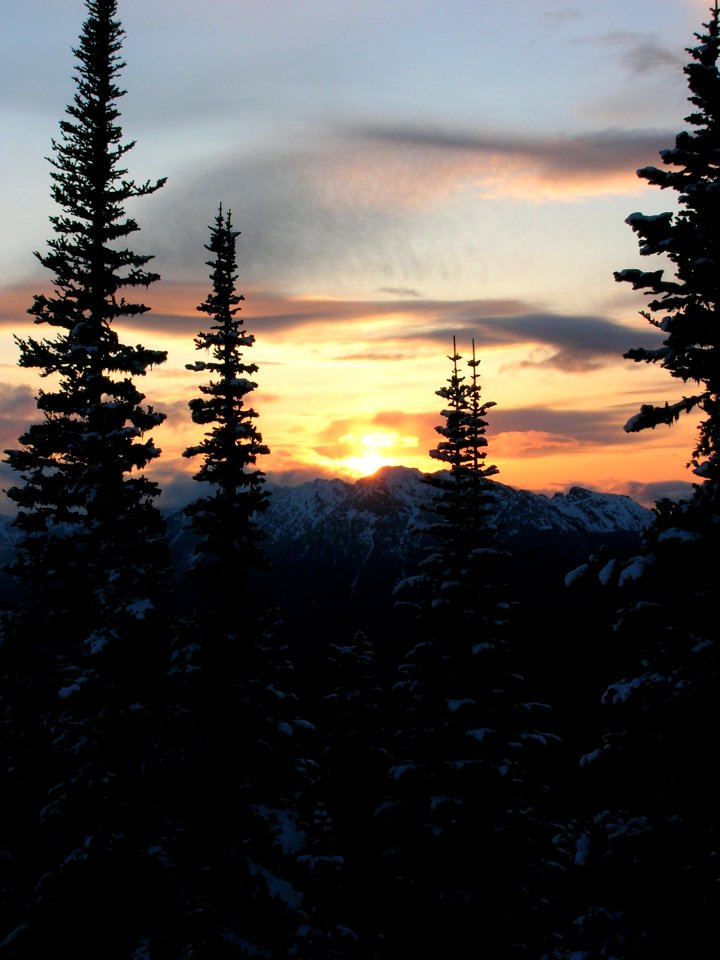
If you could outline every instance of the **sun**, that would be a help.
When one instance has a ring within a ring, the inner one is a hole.
[[[360,476],[369,476],[377,472],[381,467],[390,465],[390,461],[376,453],[369,453],[363,456],[351,457],[344,459],[343,464],[349,468]]]
[[[352,448],[354,452],[340,461],[342,465],[360,476],[368,476],[373,474],[383,467],[397,464],[398,460],[397,447],[407,447],[411,438],[401,437],[395,432],[375,430],[357,435],[353,433],[347,433],[339,438],[339,442]]]

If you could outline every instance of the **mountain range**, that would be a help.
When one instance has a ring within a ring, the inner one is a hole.
[[[265,535],[264,548],[273,568],[266,581],[282,607],[343,611],[349,607],[376,607],[388,599],[396,582],[412,574],[432,543],[422,529],[429,521],[428,506],[435,491],[418,470],[395,465],[355,481],[317,479],[292,488],[266,484],[271,495],[268,510],[257,519]],[[496,495],[498,544],[512,555],[513,582],[524,596],[542,594],[550,587],[561,586],[566,573],[602,545],[613,551],[635,551],[640,545],[643,531],[653,517],[650,511],[625,496],[596,492],[576,487],[550,497],[491,481]],[[181,568],[189,556],[191,539],[176,517],[170,521],[176,564]]]
[[[266,483],[270,498],[268,510],[256,518],[265,535],[264,546],[272,570],[261,577],[262,585],[275,596],[280,607],[290,610],[302,607],[308,612],[377,607],[388,601],[395,583],[413,574],[431,542],[422,529],[429,519],[428,506],[434,491],[419,470],[399,466],[383,468],[373,475],[353,481],[317,479],[291,488]],[[540,595],[561,583],[566,572],[604,544],[611,551],[636,551],[644,529],[652,518],[651,512],[625,496],[596,492],[577,487],[550,497],[491,481],[496,495],[498,544],[512,555],[513,587],[524,595]],[[188,565],[193,541],[179,510],[167,518],[175,568],[180,572]],[[0,560],[7,562],[12,555],[13,531],[7,518],[0,518]],[[8,594],[9,582],[6,577],[2,593]]]

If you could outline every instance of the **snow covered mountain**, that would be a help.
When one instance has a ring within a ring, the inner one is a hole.
[[[335,517],[362,518],[372,526],[390,511],[407,526],[418,519],[422,507],[428,503],[433,491],[420,471],[400,466],[382,468],[375,474],[353,482],[340,480],[315,480],[296,487],[280,487],[268,484],[272,496],[269,509],[261,522],[271,542],[306,534],[309,528]],[[577,487],[550,497],[493,482],[498,500],[498,521],[513,536],[528,529],[602,533],[624,531],[640,531],[650,520],[651,512],[625,496],[595,492]]]
[[[267,512],[258,518],[266,536],[264,546],[273,566],[266,583],[283,607],[343,607],[348,603],[367,606],[388,597],[395,582],[413,573],[429,544],[421,529],[429,519],[425,510],[434,491],[418,470],[398,466],[383,468],[374,475],[354,481],[316,480],[294,487],[266,486],[272,494]],[[593,492],[577,487],[550,497],[493,482],[497,492],[499,541],[512,555],[514,575],[525,592],[539,592],[562,582],[565,573],[602,544],[613,550],[635,550],[652,513],[625,496]],[[181,570],[187,564],[193,543],[179,512],[169,517],[169,530],[176,567]],[[10,560],[13,538],[4,517],[0,523],[0,560]],[[4,577],[0,589],[9,590]]]
[[[266,534],[265,549],[273,564],[272,582],[276,593],[291,600],[327,604],[333,597],[338,604],[353,601],[363,604],[387,595],[396,581],[412,574],[429,543],[421,529],[428,520],[426,508],[434,492],[420,471],[403,467],[387,467],[368,477],[353,482],[338,480],[315,480],[297,487],[268,486],[272,494],[268,511],[259,520]],[[642,531],[651,519],[651,512],[624,496],[593,492],[577,487],[550,497],[495,483],[498,505],[499,542],[514,556],[513,568],[528,592],[542,590],[545,583],[561,583],[566,571],[603,544],[614,550],[638,548]]]

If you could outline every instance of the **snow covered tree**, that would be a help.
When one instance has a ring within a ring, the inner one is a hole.
[[[199,956],[225,958],[305,956],[304,947],[310,948],[316,931],[310,921],[312,899],[306,896],[310,827],[301,798],[312,765],[312,725],[305,720],[290,681],[292,668],[276,624],[264,625],[258,617],[246,616],[245,603],[239,603],[233,621],[226,610],[217,618],[213,610],[177,625],[168,688],[169,709],[159,736],[166,747],[156,783],[156,802],[168,825],[156,847],[169,866],[165,885],[179,891],[177,920],[164,927],[164,938],[174,946],[168,957]]]
[[[639,239],[640,253],[645,256],[664,255],[674,267],[674,278],[665,278],[665,270],[626,269],[615,273],[615,279],[647,292],[651,299],[643,316],[666,335],[662,346],[656,349],[632,349],[624,356],[635,361],[659,364],[684,383],[696,383],[701,389],[673,403],[658,407],[647,404],[624,427],[630,432],[675,422],[682,413],[698,409],[708,416],[700,425],[697,444],[691,457],[698,476],[720,479],[720,337],[718,322],[720,299],[720,245],[717,228],[720,211],[720,80],[717,56],[720,50],[720,26],[717,2],[703,34],[696,34],[699,45],[688,49],[693,61],[685,67],[693,110],[685,119],[695,130],[678,133],[674,147],[659,152],[666,169],[650,166],[638,170],[638,176],[656,186],[676,191],[679,211],[655,215],[631,214],[627,221]]]
[[[588,739],[575,786],[576,794],[584,798],[566,847],[575,863],[565,899],[571,909],[562,938],[567,948],[552,955],[570,960],[579,954],[602,958],[624,956],[646,960],[660,955],[697,954],[714,934],[720,902],[720,834],[713,800],[715,769],[710,761],[717,744],[720,678],[717,619],[719,597],[716,571],[719,526],[705,506],[704,495],[710,480],[687,502],[660,501],[641,554],[628,558],[610,558],[595,574],[603,586],[602,604],[616,609],[603,646],[603,670],[612,665],[615,677],[604,692],[596,721],[601,733]],[[592,617],[602,615],[599,603],[591,609]]]
[[[184,457],[203,456],[203,462],[194,479],[210,485],[213,493],[194,502],[186,510],[198,540],[196,550],[196,573],[216,594],[225,595],[232,582],[234,592],[249,568],[262,564],[261,533],[254,519],[256,513],[265,509],[268,495],[263,488],[265,474],[253,468],[258,456],[270,453],[255,423],[257,414],[244,400],[258,385],[247,377],[257,372],[257,365],[243,361],[243,350],[252,346],[255,338],[243,329],[238,305],[244,298],[236,292],[236,240],[239,233],[233,229],[230,211],[225,216],[220,205],[207,250],[214,256],[207,264],[211,267],[212,291],[197,309],[213,319],[209,332],[202,332],[194,339],[197,350],[211,351],[212,360],[201,360],[186,366],[190,370],[209,373],[217,378],[200,387],[203,396],[190,401],[193,422],[212,426],[200,443],[185,450]]]
[[[419,615],[414,617],[412,604],[401,608],[409,617],[404,633],[413,639],[399,666],[395,687],[397,718],[388,725],[397,731],[389,747],[392,754],[389,795],[379,820],[388,839],[386,900],[393,905],[386,932],[387,956],[428,952],[434,955],[510,957],[538,951],[542,913],[547,911],[550,897],[543,858],[550,841],[541,810],[544,785],[540,767],[550,737],[538,729],[540,706],[531,695],[524,677],[509,604],[501,599],[491,481],[498,468],[486,465],[485,415],[492,404],[481,400],[474,344],[469,383],[459,371],[460,357],[453,342],[451,377],[437,393],[445,400],[444,424],[436,428],[442,439],[430,455],[451,467],[431,480],[437,492],[431,505],[432,522],[423,528],[437,540],[423,565],[424,573],[408,585],[420,591]]]
[[[160,817],[147,792],[155,718],[152,709],[164,671],[163,637],[159,616],[167,559],[163,520],[153,501],[160,491],[141,471],[160,453],[147,434],[165,418],[148,406],[133,380],[165,360],[165,352],[123,344],[116,329],[117,320],[141,315],[149,308],[124,296],[123,290],[149,286],[158,276],[146,269],[150,257],[133,252],[124,243],[139,227],[124,211],[127,202],[152,194],[164,181],[134,183],[122,164],[133,143],[123,143],[118,108],[122,36],[114,0],[86,0],[87,14],[76,51],[75,95],[53,145],[51,195],[60,210],[51,220],[54,236],[38,260],[54,274],[54,291],[37,295],[29,313],[58,332],[50,339],[19,339],[21,367],[38,371],[50,386],[36,397],[41,419],[29,428],[6,459],[24,481],[7,492],[19,508],[15,524],[20,536],[14,570],[27,590],[23,608],[4,619],[3,686],[12,761],[5,791],[10,839],[4,862],[10,877],[0,940],[8,957],[49,958],[65,943],[74,957],[130,957],[145,926],[153,927],[164,908],[159,899],[150,906],[163,865],[151,853]]]
[[[193,422],[209,427],[202,441],[184,451],[185,457],[203,456],[196,478],[212,491],[185,509],[196,540],[192,567],[180,585],[183,616],[174,619],[167,693],[169,706],[160,740],[167,745],[158,792],[170,823],[161,847],[175,888],[181,892],[182,913],[167,935],[175,955],[221,958],[302,956],[314,932],[304,885],[306,870],[300,859],[309,852],[309,817],[305,816],[300,798],[310,766],[306,738],[312,735],[312,725],[303,719],[291,681],[292,666],[280,624],[248,578],[251,570],[262,563],[259,532],[253,516],[267,505],[263,472],[251,469],[259,455],[269,453],[254,422],[258,415],[244,401],[257,385],[248,378],[258,367],[243,361],[243,351],[255,342],[238,317],[242,297],[237,291],[236,239],[231,215],[219,207],[207,246],[213,288],[197,309],[211,318],[211,327],[194,338],[197,350],[210,352],[210,359],[189,364],[187,369],[211,374],[199,397],[190,401]]]
[[[648,216],[633,213],[627,220],[640,238],[642,255],[666,255],[675,268],[675,279],[664,279],[664,271],[622,270],[615,277],[653,295],[645,317],[667,335],[662,348],[630,351],[625,356],[637,361],[657,362],[674,377],[699,385],[696,392],[662,408],[646,404],[624,429],[634,431],[675,421],[684,410],[705,413],[690,463],[700,480],[687,502],[659,501],[641,554],[628,559],[609,559],[597,575],[615,601],[616,616],[608,642],[617,673],[604,694],[603,736],[585,756],[586,792],[597,805],[576,832],[576,890],[584,890],[582,902],[567,928],[567,951],[557,956],[629,957],[644,960],[663,955],[695,955],[714,937],[720,901],[720,833],[712,800],[715,772],[709,759],[716,750],[720,681],[717,620],[719,597],[716,569],[720,526],[720,439],[718,306],[720,299],[720,249],[717,226],[720,212],[720,14],[717,1],[685,71],[695,110],[686,119],[696,130],[679,133],[674,148],[660,152],[667,169],[642,168],[638,175],[659,187],[677,190],[680,212]]]
[[[62,212],[50,218],[55,235],[39,262],[54,273],[54,294],[37,294],[29,311],[38,323],[61,329],[53,339],[19,339],[20,367],[36,369],[53,387],[39,392],[36,403],[43,418],[20,437],[21,448],[7,451],[7,461],[22,477],[25,484],[12,487],[7,494],[19,507],[15,524],[21,535],[15,571],[29,589],[29,603],[58,619],[65,611],[77,633],[112,618],[143,616],[165,565],[164,526],[152,500],[160,493],[156,484],[139,472],[160,454],[147,433],[163,421],[164,415],[141,405],[144,398],[132,380],[166,359],[166,352],[122,344],[114,325],[118,318],[140,316],[149,309],[142,303],[127,301],[121,292],[126,288],[146,287],[159,277],[145,269],[151,257],[137,254],[123,245],[124,239],[140,228],[123,210],[128,201],[154,193],[165,181],[139,184],[129,180],[121,162],[134,143],[123,143],[116,101],[125,93],[117,85],[123,31],[116,18],[115,0],[87,0],[88,13],[77,50],[76,93],[54,147],[51,195]]]

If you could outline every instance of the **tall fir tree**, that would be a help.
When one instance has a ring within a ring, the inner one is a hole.
[[[54,275],[54,294],[37,294],[29,311],[38,323],[61,329],[53,339],[18,339],[21,367],[38,370],[54,387],[38,392],[37,405],[43,418],[20,437],[21,448],[7,451],[7,461],[25,481],[7,492],[19,508],[15,524],[21,536],[14,570],[29,589],[29,602],[57,620],[66,610],[78,632],[114,617],[143,616],[165,561],[164,527],[153,501],[160,489],[141,472],[161,451],[144,435],[164,420],[164,415],[141,405],[144,397],[131,378],[145,375],[149,367],[166,361],[166,352],[122,344],[114,325],[121,317],[136,317],[149,310],[144,304],[125,300],[123,289],[149,286],[159,276],[145,269],[152,257],[135,253],[122,243],[140,227],[124,213],[126,202],[154,193],[165,181],[137,184],[128,178],[122,160],[134,144],[123,143],[117,101],[125,94],[116,81],[124,65],[120,57],[123,34],[114,0],[87,0],[87,15],[76,51],[76,94],[60,124],[61,138],[53,143],[51,196],[62,212],[50,218],[54,232],[47,253],[36,256]]]
[[[220,205],[207,243],[212,290],[197,309],[212,319],[211,327],[194,338],[196,347],[212,357],[188,365],[189,370],[211,374],[209,382],[199,387],[203,396],[189,401],[193,422],[208,427],[203,440],[185,451],[185,457],[203,457],[195,478],[212,492],[190,504],[185,513],[195,538],[193,561],[181,585],[183,616],[175,619],[168,689],[170,707],[162,739],[168,744],[160,789],[172,826],[163,848],[182,899],[182,915],[168,935],[176,955],[221,958],[304,956],[306,949],[317,949],[301,858],[308,854],[309,817],[304,816],[301,795],[309,767],[307,738],[312,725],[299,716],[298,700],[289,683],[292,669],[282,631],[250,576],[264,562],[255,515],[267,505],[263,473],[254,467],[258,456],[268,453],[255,422],[258,415],[245,401],[258,384],[247,378],[258,370],[242,354],[255,343],[239,316],[242,295],[237,292],[236,229]]]
[[[462,358],[456,351],[456,341],[453,337],[452,373],[447,382],[437,393],[448,405],[442,412],[444,422],[435,428],[442,439],[428,455],[448,467],[448,471],[428,476],[428,481],[437,491],[430,506],[434,520],[425,531],[435,537],[439,547],[428,555],[424,564],[426,571],[434,576],[433,603],[462,603],[457,591],[465,593],[467,603],[477,604],[492,579],[487,576],[488,566],[495,566],[500,553],[494,545],[496,531],[494,519],[495,496],[489,478],[498,474],[498,467],[486,463],[486,415],[496,403],[482,400],[474,339],[472,343],[472,358],[468,363],[471,372],[470,381],[459,372],[458,363]]]
[[[451,469],[430,479],[437,492],[431,506],[432,521],[425,528],[435,539],[418,578],[411,578],[410,587],[420,591],[419,615],[405,625],[414,640],[399,664],[396,699],[389,796],[380,818],[389,839],[386,870],[394,879],[384,893],[392,911],[386,916],[388,956],[422,953],[508,958],[539,953],[541,918],[550,905],[544,858],[549,837],[540,808],[544,791],[540,764],[551,736],[538,730],[540,704],[529,694],[514,633],[512,607],[504,598],[500,578],[501,551],[496,547],[492,483],[497,467],[486,465],[486,414],[493,404],[482,401],[474,345],[469,383],[461,373],[454,341],[450,379],[437,393],[445,400],[444,423],[436,428],[442,439],[431,455]],[[412,617],[412,604],[404,609]]]
[[[208,332],[200,332],[194,341],[198,350],[211,352],[212,360],[199,360],[186,367],[196,372],[207,372],[216,378],[199,388],[204,396],[189,401],[193,422],[202,425],[212,425],[201,442],[184,450],[184,457],[202,456],[202,463],[194,479],[210,486],[213,493],[190,504],[186,511],[197,539],[195,573],[215,595],[227,597],[229,587],[234,591],[250,569],[264,563],[260,547],[261,533],[253,515],[266,508],[268,496],[264,489],[264,472],[254,468],[258,457],[269,453],[255,422],[258,415],[245,401],[246,396],[257,388],[257,383],[247,378],[258,371],[257,365],[243,361],[243,351],[253,345],[255,338],[244,329],[239,304],[245,298],[236,291],[236,241],[239,233],[233,229],[230,211],[225,216],[220,205],[207,249],[214,257],[207,263],[211,268],[212,291],[197,309],[214,320]]]
[[[153,501],[160,490],[142,471],[160,452],[146,434],[165,418],[143,403],[133,379],[165,360],[165,352],[122,344],[115,327],[118,319],[142,315],[148,308],[123,296],[124,288],[148,287],[158,276],[145,269],[151,258],[128,249],[123,241],[139,228],[125,213],[125,203],[154,193],[164,182],[134,184],[121,164],[133,144],[122,142],[119,113],[122,30],[113,0],[86,0],[87,14],[76,51],[75,95],[54,146],[51,194],[61,212],[51,218],[54,236],[40,262],[54,274],[54,293],[37,295],[29,311],[37,322],[59,330],[53,339],[20,339],[20,366],[38,371],[53,386],[36,397],[41,417],[20,439],[20,448],[7,451],[7,461],[25,481],[7,492],[19,508],[15,524],[20,536],[14,570],[25,587],[25,606],[4,621],[3,668],[11,761],[6,791],[8,844],[4,864],[8,871],[1,940],[6,956],[46,960],[65,944],[74,957],[128,957],[163,910],[158,892],[162,865],[151,854],[159,822],[145,775],[152,765],[153,705],[163,673],[163,639],[158,617],[168,561],[163,520]]]
[[[689,462],[699,479],[687,501],[659,501],[641,554],[628,560],[609,559],[597,573],[614,597],[617,612],[607,648],[615,651],[616,678],[604,693],[604,735],[598,747],[585,757],[586,794],[595,799],[595,810],[575,836],[578,889],[583,889],[584,902],[568,926],[568,951],[561,956],[621,956],[644,960],[662,955],[697,955],[716,939],[716,920],[720,904],[720,836],[713,800],[715,772],[711,760],[716,748],[720,681],[717,616],[720,599],[716,570],[720,524],[720,345],[718,319],[720,296],[720,250],[717,227],[720,210],[720,13],[716,2],[685,68],[693,111],[685,120],[696,129],[679,133],[674,147],[660,152],[666,168],[644,167],[637,174],[650,183],[677,192],[678,212],[647,216],[635,212],[627,220],[639,239],[641,255],[667,255],[675,276],[666,280],[664,271],[621,270],[614,276],[653,296],[643,316],[666,335],[662,346],[654,350],[632,349],[625,356],[638,362],[659,363],[672,377],[697,384],[696,392],[662,408],[647,403],[625,426],[629,432],[675,422],[682,412],[701,411],[705,415]]]

